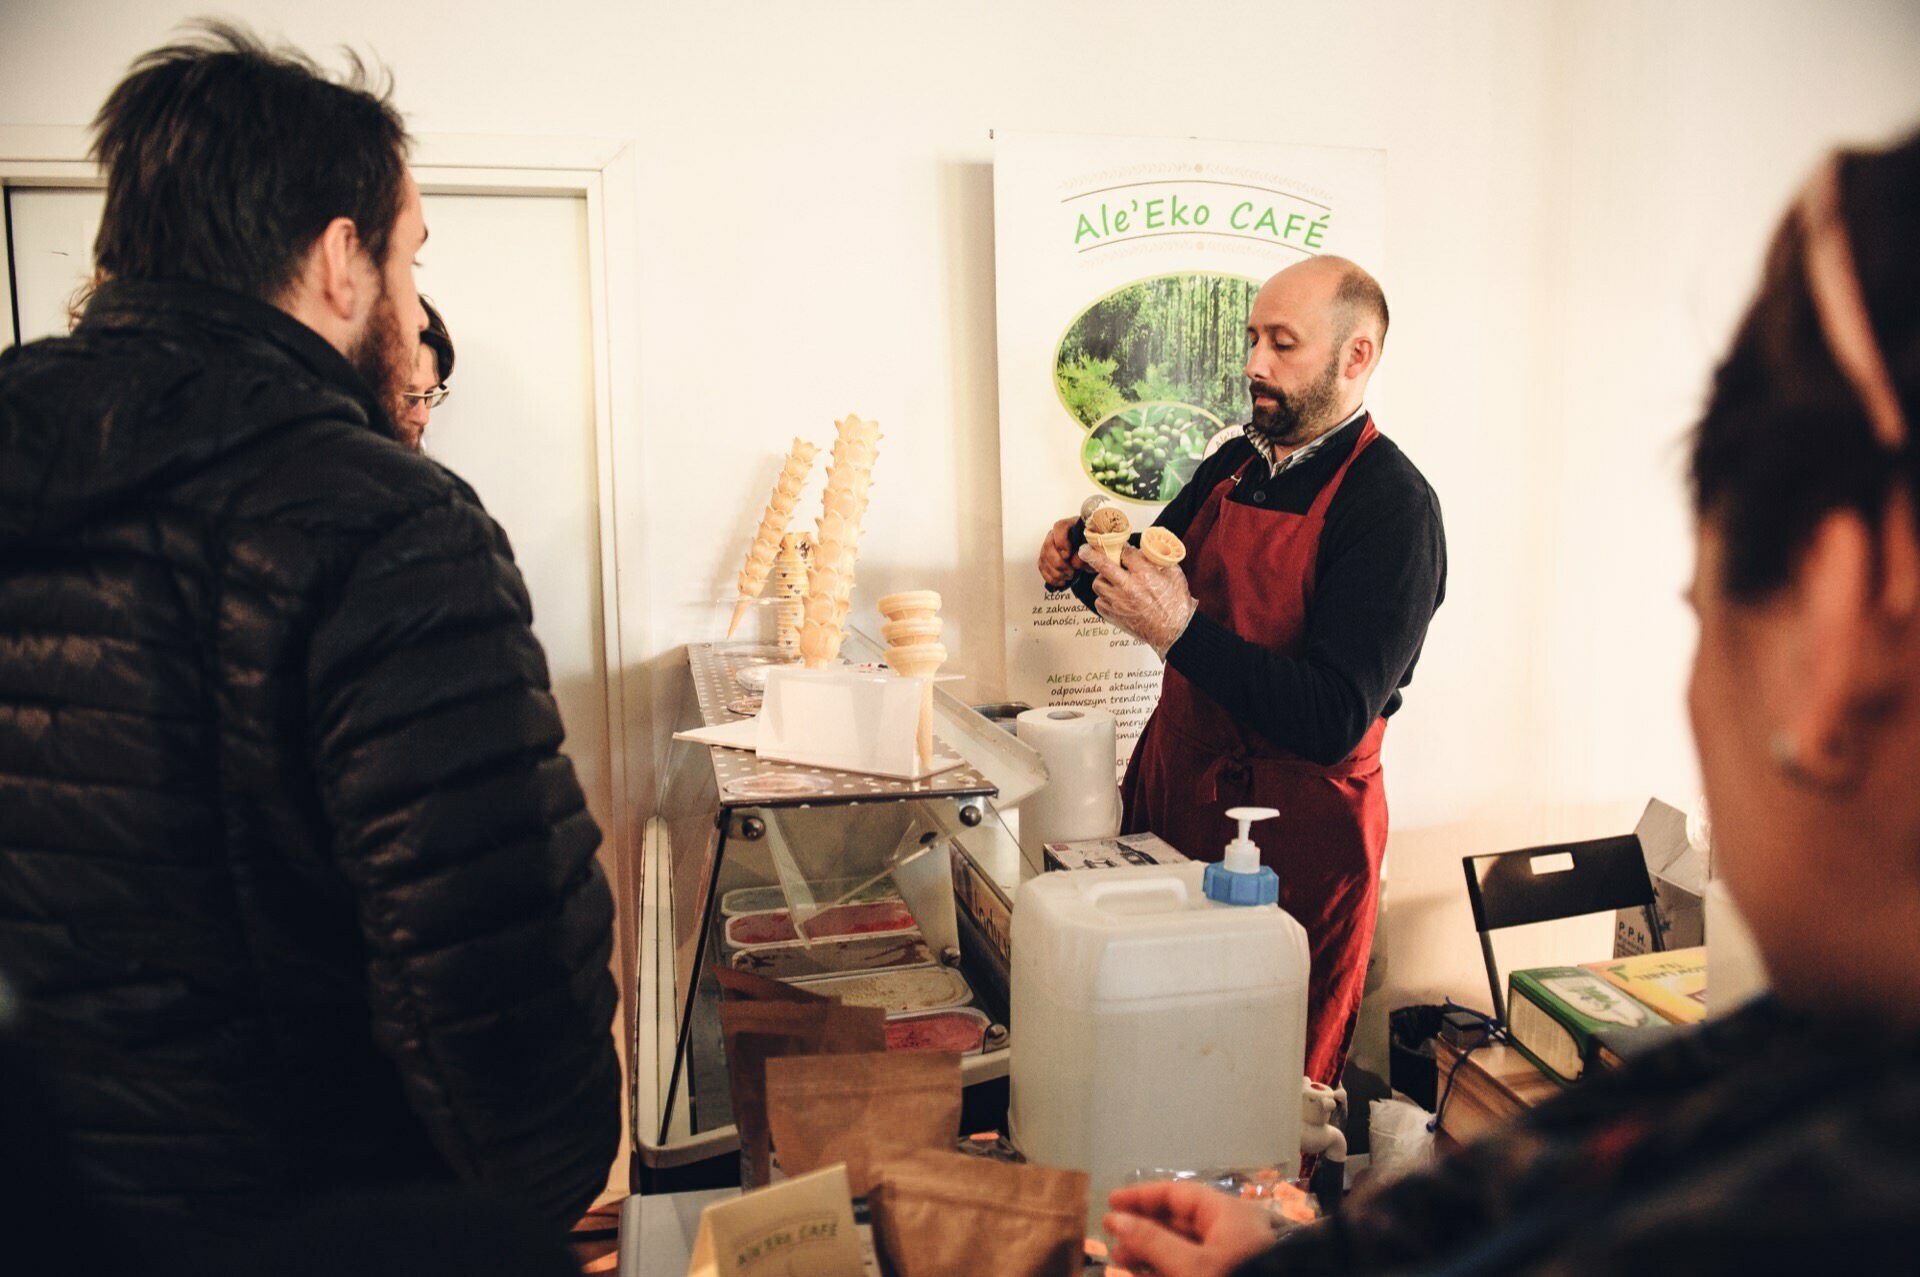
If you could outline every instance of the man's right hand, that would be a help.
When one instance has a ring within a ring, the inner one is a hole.
[[[1073,518],[1062,518],[1055,523],[1043,541],[1038,560],[1038,570],[1046,586],[1056,589],[1064,588],[1072,583],[1078,569],[1069,540],[1069,530],[1078,521]]]

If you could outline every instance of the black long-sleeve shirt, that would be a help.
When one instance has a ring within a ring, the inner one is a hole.
[[[1376,718],[1393,714],[1401,704],[1433,614],[1445,596],[1446,550],[1439,501],[1421,474],[1399,448],[1382,435],[1356,459],[1330,504],[1316,556],[1316,576],[1302,648],[1293,657],[1244,638],[1201,611],[1168,653],[1169,664],[1243,723],[1276,746],[1327,766],[1350,755]],[[1241,481],[1223,499],[1265,510],[1304,514],[1352,451],[1362,431],[1358,422],[1276,477],[1244,437],[1234,439],[1201,464],[1192,480],[1155,520],[1182,538],[1213,488],[1252,458]],[[1080,573],[1072,589],[1092,608],[1092,573]]]

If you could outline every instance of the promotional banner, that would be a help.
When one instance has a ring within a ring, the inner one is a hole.
[[[1048,594],[1034,565],[1048,528],[1099,495],[1124,505],[1136,531],[1149,525],[1206,456],[1247,419],[1246,319],[1261,282],[1287,265],[1324,252],[1349,257],[1376,274],[1383,273],[1384,152],[1292,145],[1003,133],[996,136],[995,201],[1001,462],[1010,696],[1033,705],[1074,704],[1104,706],[1118,719],[1118,761],[1122,767],[1158,698],[1162,666],[1152,649],[1108,624],[1068,592]]]

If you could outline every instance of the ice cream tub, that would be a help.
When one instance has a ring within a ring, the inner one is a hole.
[[[863,887],[862,880],[854,878],[835,879],[811,884],[816,899],[842,904],[871,903],[900,900],[898,888],[890,876],[869,880]],[[720,907],[723,916],[731,918],[742,914],[781,910],[788,907],[787,895],[779,885],[736,888],[723,894]]]
[[[840,976],[794,983],[808,991],[836,998],[850,1006],[882,1007],[891,1015],[940,1010],[961,1006],[972,1001],[972,990],[958,971],[943,966]]]
[[[806,940],[815,943],[864,935],[905,932],[918,930],[914,918],[903,902],[898,900],[830,906],[814,914],[805,922]],[[738,915],[728,920],[725,927],[726,944],[736,949],[765,945],[794,943],[801,940],[787,908]]]
[[[886,1048],[890,1051],[929,1051],[952,1052],[964,1055],[979,1054],[983,1048],[990,1021],[984,1013],[971,1007],[959,1007],[940,1011],[902,1015],[889,1018],[885,1026]]]
[[[736,952],[729,962],[735,969],[778,980],[799,980],[870,971],[933,965],[933,956],[923,937],[914,932],[897,935],[858,938],[845,941],[753,947]]]

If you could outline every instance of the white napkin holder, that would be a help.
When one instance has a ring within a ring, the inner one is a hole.
[[[758,717],[757,753],[764,759],[912,780],[949,769],[964,761],[937,748],[931,769],[919,765],[917,736],[923,685],[933,680],[851,669],[811,669],[787,665],[769,666],[762,710]]]

